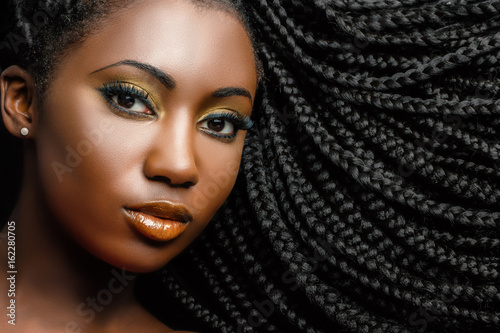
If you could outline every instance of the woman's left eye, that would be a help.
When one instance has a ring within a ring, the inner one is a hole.
[[[141,101],[141,99],[132,95],[128,93],[122,93],[111,96],[112,101],[117,105],[122,108],[128,111],[148,114],[151,110],[149,108],[145,103]]]
[[[235,125],[227,119],[221,118],[214,118],[212,119],[205,120],[200,123],[199,127],[219,135],[229,136],[228,137],[236,135]]]

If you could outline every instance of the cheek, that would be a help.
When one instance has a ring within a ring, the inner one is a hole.
[[[49,99],[44,108],[44,113],[37,127],[37,136],[36,140],[39,166],[43,177],[48,183],[63,184],[70,186],[74,186],[78,179],[82,178],[80,174],[84,173],[84,169],[90,160],[95,160],[101,157],[104,146],[114,128],[111,122],[99,116],[95,106],[91,102],[85,103],[85,98],[80,98],[77,89],[70,99],[57,94],[50,100],[57,100],[59,103],[52,103]]]
[[[59,101],[52,104],[49,99],[44,109],[44,114],[38,126],[36,141],[38,164],[41,187],[51,212],[64,224],[65,229],[77,228],[77,225],[91,226],[97,215],[105,211],[110,202],[114,198],[112,186],[117,183],[118,172],[116,158],[116,154],[118,142],[115,137],[118,130],[115,124],[110,117],[101,112],[102,107],[97,104],[94,99],[80,97],[76,88],[71,100],[67,100],[56,94],[52,100]]]

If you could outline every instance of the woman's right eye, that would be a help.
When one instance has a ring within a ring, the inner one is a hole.
[[[155,115],[152,105],[149,99],[149,93],[138,87],[130,83],[118,81],[116,82],[108,83],[104,84],[102,88],[99,89],[101,93],[113,108],[128,115],[135,116],[150,116]]]
[[[152,112],[146,104],[142,102],[140,98],[134,96],[127,93],[123,93],[111,96],[112,101],[120,107],[126,109],[127,111],[148,114],[152,114]]]

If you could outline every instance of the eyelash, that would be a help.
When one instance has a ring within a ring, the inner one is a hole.
[[[150,114],[131,112],[121,107],[114,102],[112,98],[114,96],[122,94],[129,94],[130,96],[138,99],[147,106],[149,110],[155,114],[154,108],[149,99],[149,93],[128,82],[116,81],[109,83],[104,83],[102,87],[99,90],[108,103],[115,109],[123,113],[132,118],[141,118],[151,116]],[[208,129],[201,129],[206,133],[216,138],[226,141],[232,141],[240,130],[249,130],[254,124],[252,120],[247,116],[234,112],[220,112],[216,113],[212,113],[199,120],[198,123],[202,123],[206,121],[217,119],[228,121],[234,125],[234,134],[221,134],[211,131]]]

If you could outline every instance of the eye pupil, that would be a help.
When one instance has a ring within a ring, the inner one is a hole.
[[[131,108],[134,106],[135,102],[135,98],[134,98],[129,95],[124,94],[120,94],[116,97],[118,97],[118,101],[117,101],[119,105],[125,108]]]
[[[219,132],[223,130],[225,126],[225,121],[220,119],[211,119],[213,120],[209,120],[207,126],[208,124],[209,129],[213,130],[214,131]]]

